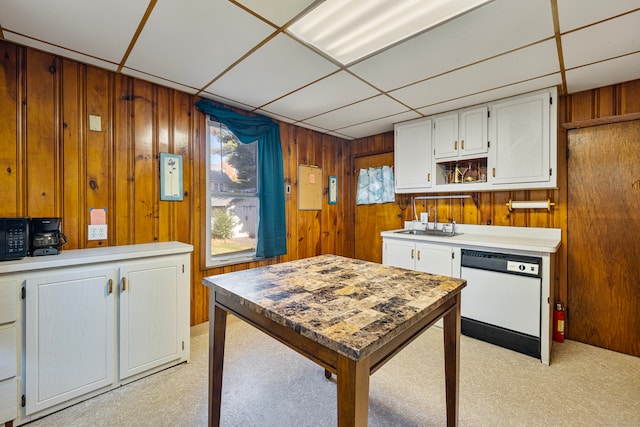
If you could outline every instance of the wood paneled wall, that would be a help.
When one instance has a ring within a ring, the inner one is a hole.
[[[211,269],[204,268],[205,184],[208,175],[205,170],[205,116],[193,107],[197,97],[150,83],[0,40],[0,186],[0,216],[59,216],[63,218],[63,229],[69,240],[66,249],[175,240],[192,244],[191,325],[208,320],[208,290],[200,282],[206,276],[327,253],[350,256],[354,253],[354,187],[353,157],[369,153],[393,150],[393,132],[348,141],[280,122],[286,183],[292,185],[292,192],[286,196],[288,254],[269,260]],[[439,203],[438,215],[461,223],[523,226],[560,227],[566,233],[566,164],[563,154],[559,158],[559,190],[480,193],[478,209],[471,201]],[[560,100],[560,123],[640,111],[637,81],[569,96]],[[298,211],[297,206],[297,168],[300,163],[322,167],[325,192],[322,211]],[[184,201],[159,201],[159,152],[179,153],[184,156]],[[109,238],[106,242],[87,241],[90,208],[106,208]],[[510,198],[518,200],[551,198],[557,204],[553,212],[521,211],[509,213],[505,205]],[[329,175],[338,175],[339,192],[337,205],[326,204],[326,182]],[[566,268],[560,262],[556,274],[559,285],[555,295],[566,296]],[[102,132],[89,131],[89,115],[101,116]],[[566,148],[566,130],[559,128],[559,154]]]
[[[347,222],[349,208],[348,173],[348,141],[285,123],[280,124],[286,184],[291,184],[292,192],[286,196],[288,254],[271,260],[205,270],[203,259],[206,198],[204,192],[208,175],[204,169],[206,148],[205,116],[193,107],[197,97],[150,83],[0,40],[0,187],[0,216],[58,216],[63,218],[63,230],[69,241],[64,249],[70,249],[176,240],[192,244],[191,324],[198,324],[208,319],[208,290],[201,283],[203,277],[225,272],[328,253],[348,256],[353,252]],[[322,211],[299,211],[297,194],[298,164],[310,164],[322,167],[325,186],[328,175],[338,175],[339,199],[336,205],[323,204]],[[159,201],[159,152],[182,153],[184,160],[184,200],[179,202]],[[108,241],[87,241],[87,228],[91,208],[107,208]],[[89,130],[89,115],[101,116],[102,131]]]

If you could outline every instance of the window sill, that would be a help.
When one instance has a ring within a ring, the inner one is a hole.
[[[201,269],[201,271],[210,270],[210,269],[223,267],[241,264],[246,264],[261,261],[267,258],[251,257],[237,257],[235,258],[231,257],[231,258],[220,260],[216,262],[211,260],[207,260],[205,264]]]

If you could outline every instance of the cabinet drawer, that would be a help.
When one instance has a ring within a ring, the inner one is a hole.
[[[12,379],[0,382],[0,424],[2,424],[17,418],[18,411],[17,384],[17,379]]]
[[[0,324],[16,321],[17,305],[17,281],[9,281],[7,282],[0,282]]]
[[[0,329],[0,381],[15,376],[17,371],[17,362],[16,364],[17,356],[17,340],[16,325],[8,328]]]

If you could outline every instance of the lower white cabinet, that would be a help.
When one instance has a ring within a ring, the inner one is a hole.
[[[11,379],[0,382],[0,423],[4,424],[17,418],[18,408],[17,390],[18,390],[17,380],[13,378]]]
[[[84,267],[75,269],[65,269],[57,274],[38,273],[26,280],[26,414],[32,414],[57,404],[113,384],[115,380],[113,373],[115,336],[114,286],[117,272],[112,269],[93,269]]]
[[[124,266],[120,269],[121,282],[120,305],[120,337],[119,341],[120,369],[120,378],[124,379],[180,358],[183,350],[185,337],[181,333],[181,308],[183,304],[182,273],[182,264],[178,256],[160,262],[150,263],[135,263]]]
[[[14,373],[16,356],[15,341],[19,342],[24,365],[10,382],[0,380],[0,423],[3,422],[5,399],[13,404],[12,418],[19,425],[165,368],[188,360],[190,347],[190,254],[193,246],[175,242],[67,251],[55,256],[27,258],[16,263],[0,265],[0,284],[6,279],[23,289],[24,305],[18,303],[18,322],[24,329],[23,337],[4,338],[4,327],[0,324],[0,352],[4,347],[4,341],[14,341]],[[6,369],[0,362],[0,378]],[[17,408],[20,401],[24,408]]]
[[[460,249],[443,244],[414,242],[408,240],[383,238],[383,264],[403,268],[452,277],[459,277],[460,273]]]
[[[18,388],[18,382],[17,378],[19,353],[18,348],[18,337],[19,333],[17,319],[17,315],[18,295],[17,291],[18,287],[16,280],[6,280],[2,279],[0,282],[0,425],[18,418],[18,397],[16,393]]]

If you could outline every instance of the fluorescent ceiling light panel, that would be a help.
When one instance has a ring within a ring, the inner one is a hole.
[[[345,65],[376,52],[476,8],[493,0],[326,0],[289,27],[288,31],[300,39],[324,52]]]

